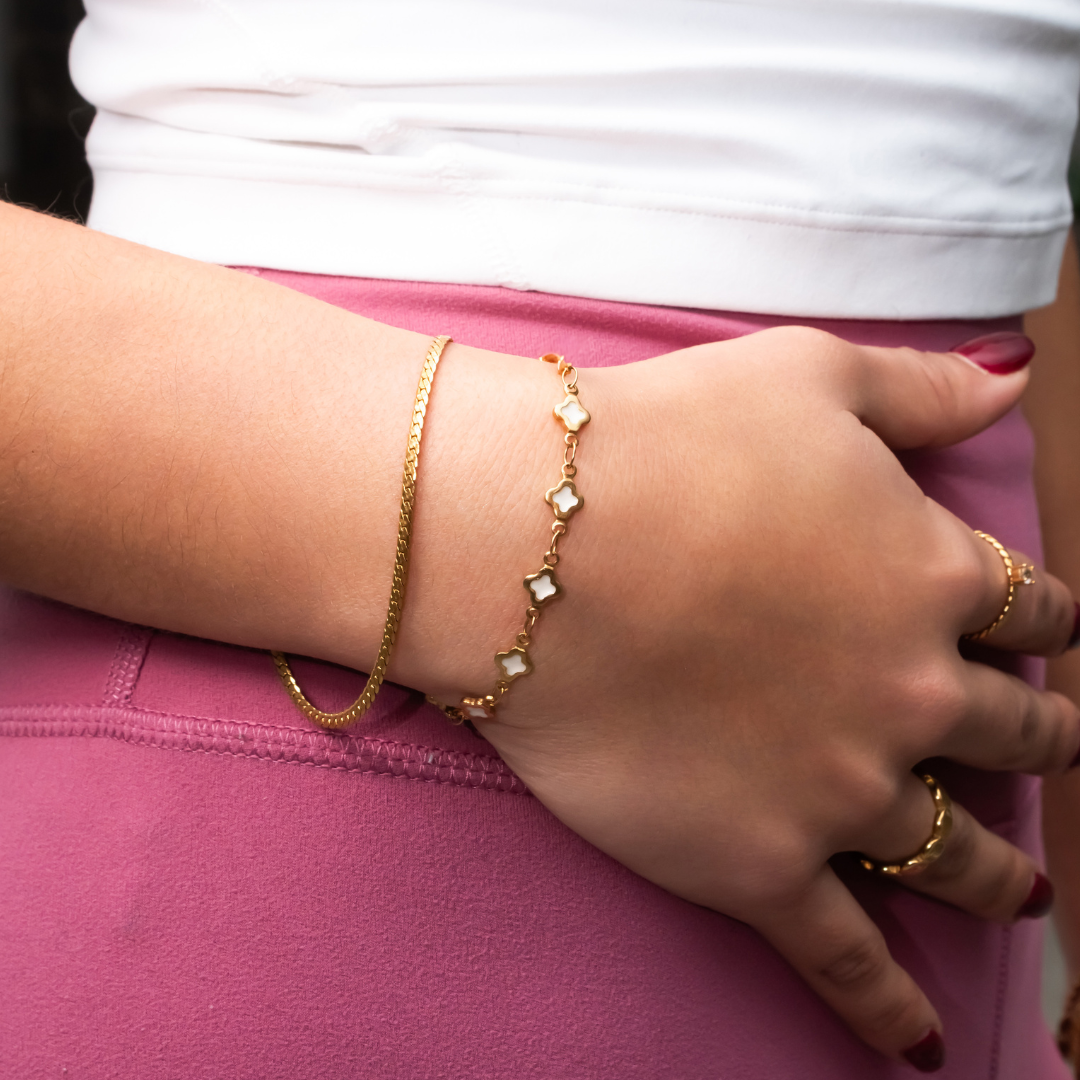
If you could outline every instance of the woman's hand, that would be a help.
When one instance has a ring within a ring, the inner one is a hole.
[[[890,861],[916,852],[932,831],[933,802],[912,767],[938,755],[978,768],[1044,773],[1065,770],[1080,748],[1077,708],[1060,695],[1036,692],[1016,678],[960,657],[957,639],[990,625],[1003,606],[1006,588],[1002,559],[956,518],[923,495],[903,471],[891,450],[956,442],[988,425],[1017,400],[1027,375],[989,375],[957,356],[853,346],[813,330],[777,329],[623,368],[583,373],[581,398],[594,415],[577,455],[587,510],[573,520],[558,571],[567,594],[542,620],[530,650],[536,671],[520,681],[481,730],[545,805],[571,828],[627,866],[681,896],[744,921],[758,929],[867,1043],[896,1059],[941,1025],[927,998],[888,954],[882,935],[826,863],[832,854],[854,849]],[[985,918],[1012,922],[1033,890],[1033,861],[955,807],[955,828],[941,860],[902,883]],[[1073,601],[1063,585],[1040,571],[1036,585],[1017,589],[1016,609],[985,644],[1042,655],[1060,653],[1073,629]]]
[[[890,451],[959,441],[988,425],[1018,400],[1026,375],[987,375],[955,356],[854,347],[817,332],[788,328],[582,377],[583,399],[595,416],[578,453],[587,510],[573,521],[559,573],[567,594],[544,618],[531,651],[538,670],[519,683],[484,732],[554,814],[595,844],[669,890],[755,925],[867,1042],[895,1058],[939,1023],[928,1001],[887,955],[879,933],[825,863],[844,849],[892,860],[915,851],[930,834],[932,804],[911,766],[938,754],[981,768],[1063,771],[1080,745],[1076,708],[958,655],[957,638],[990,624],[1005,600],[1001,558],[916,488]],[[260,280],[140,247],[8,205],[0,205],[0,575],[8,583],[126,620],[221,640],[315,656],[368,670],[378,648],[393,557],[407,421],[428,337],[380,325]],[[523,569],[536,567],[551,517],[541,500],[562,450],[550,413],[558,384],[544,364],[453,344],[441,364],[425,427],[409,593],[389,677],[447,699],[489,685],[492,654],[517,632]],[[960,811],[944,858],[907,884],[985,917],[1012,919],[1032,889],[1033,864]],[[1045,654],[1060,651],[1072,627],[1072,604],[1061,584],[1042,574],[987,644]]]

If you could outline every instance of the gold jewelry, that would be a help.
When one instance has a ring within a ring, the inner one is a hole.
[[[935,816],[930,838],[911,856],[895,863],[886,863],[863,856],[859,857],[860,864],[866,869],[886,876],[895,877],[903,876],[921,871],[941,857],[946,842],[951,832],[953,821],[951,801],[945,791],[931,775],[923,774],[921,778],[930,790],[934,800]]]
[[[539,358],[543,362],[555,364],[562,380],[565,397],[553,408],[553,415],[564,427],[564,455],[561,480],[544,495],[554,514],[551,543],[544,555],[540,569],[524,578],[523,585],[530,596],[523,627],[510,649],[495,654],[494,660],[499,676],[492,691],[486,694],[465,694],[458,707],[446,706],[429,695],[427,700],[438,707],[457,725],[468,721],[494,718],[496,707],[515,679],[533,672],[533,665],[528,653],[532,631],[546,604],[563,594],[563,588],[553,572],[559,561],[558,545],[561,537],[568,533],[568,520],[584,506],[584,501],[575,484],[577,470],[575,461],[579,430],[591,420],[590,413],[580,404],[576,369],[557,354],[549,353]]]
[[[980,631],[965,635],[968,640],[981,640],[988,636],[1001,625],[1012,607],[1017,585],[1033,585],[1035,581],[1035,566],[1027,563],[1015,563],[1007,549],[997,540],[985,532],[974,530],[975,535],[990,544],[1001,557],[1007,573],[1008,593],[1003,607],[993,622]]]
[[[1080,1076],[1080,979],[1073,986],[1066,1003],[1057,1031],[1057,1045],[1064,1059],[1073,1067],[1075,1075]]]
[[[403,607],[407,580],[418,463],[424,419],[436,369],[445,346],[452,340],[449,336],[439,336],[432,341],[425,358],[417,388],[404,465],[396,554],[388,611],[377,658],[361,694],[353,704],[341,712],[324,712],[313,705],[304,695],[290,669],[284,654],[273,651],[271,655],[285,688],[299,709],[312,721],[327,729],[340,729],[361,718],[371,706],[383,682],[391,650],[395,642]]]

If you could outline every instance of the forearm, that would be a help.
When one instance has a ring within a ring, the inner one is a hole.
[[[1038,349],[1024,408],[1037,436],[1036,479],[1040,502],[1047,569],[1064,580],[1080,597],[1080,273],[1075,246],[1071,243],[1065,255],[1057,301],[1049,307],[1028,315],[1025,326]],[[1073,773],[1046,779],[1044,791],[1045,835],[1049,868],[1060,898],[1055,913],[1071,972],[1080,974],[1080,775]],[[1048,663],[1048,685],[1080,703],[1080,652],[1073,652]]]
[[[14,585],[117,617],[217,639],[314,655],[363,668],[374,659],[385,615],[394,554],[403,457],[416,381],[429,338],[372,322],[257,278],[164,254],[3,204],[0,209],[0,432],[0,578]],[[519,614],[510,567],[518,569],[543,549],[546,516],[537,495],[560,455],[558,430],[545,420],[558,384],[541,364],[450,345],[437,378],[424,435],[409,600],[391,674],[403,681],[437,690],[447,679],[487,678],[491,645],[512,633]],[[479,583],[506,580],[506,596]]]

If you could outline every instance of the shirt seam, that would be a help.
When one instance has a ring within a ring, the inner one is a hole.
[[[538,203],[569,204],[607,210],[664,215],[673,214],[695,218],[738,221],[821,232],[1027,241],[1066,229],[1074,218],[1070,210],[1049,218],[1022,221],[970,222],[954,219],[873,216],[776,204],[748,204],[744,212],[668,206],[653,206],[630,202],[611,202],[569,194],[551,195],[492,191],[474,176],[469,198]],[[405,177],[387,172],[378,177],[379,183],[359,183],[354,175],[342,173],[340,181],[328,179],[325,175],[301,177],[265,176],[231,176],[205,172],[152,166],[138,159],[108,161],[105,155],[92,155],[89,160],[95,172],[137,173],[171,177],[196,177],[222,183],[351,188],[365,192],[386,190],[398,197],[411,193],[393,186],[393,180],[418,180],[430,185],[431,192],[447,192],[441,172]],[[800,221],[767,216],[769,210],[833,219],[829,221]],[[632,188],[613,189],[628,195]],[[593,191],[603,191],[607,188],[589,188]]]

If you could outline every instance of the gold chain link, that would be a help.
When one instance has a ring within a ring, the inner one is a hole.
[[[553,408],[554,417],[565,426],[563,460],[560,482],[546,493],[545,501],[551,505],[556,518],[551,527],[552,537],[549,548],[542,557],[541,569],[525,578],[524,585],[531,595],[523,625],[512,648],[495,656],[495,663],[500,676],[491,692],[483,695],[464,695],[459,706],[447,706],[430,696],[426,700],[442,710],[454,723],[493,718],[498,704],[516,678],[531,673],[533,667],[527,651],[532,642],[532,632],[547,602],[563,593],[562,586],[555,580],[554,569],[560,561],[559,542],[568,530],[568,519],[584,505],[584,500],[577,491],[574,479],[577,475],[576,456],[579,441],[577,431],[592,419],[578,400],[578,371],[559,354],[546,354],[540,358],[544,362],[557,364],[566,397]]]
[[[360,719],[369,709],[382,685],[391,651],[396,639],[403,608],[407,580],[417,473],[423,427],[429,398],[436,370],[445,346],[452,340],[449,336],[439,336],[433,340],[426,355],[417,388],[404,466],[395,562],[388,611],[377,658],[360,696],[351,706],[341,712],[326,712],[317,708],[305,697],[290,668],[285,655],[279,652],[270,652],[285,688],[296,705],[310,720],[327,729],[340,729]]]

